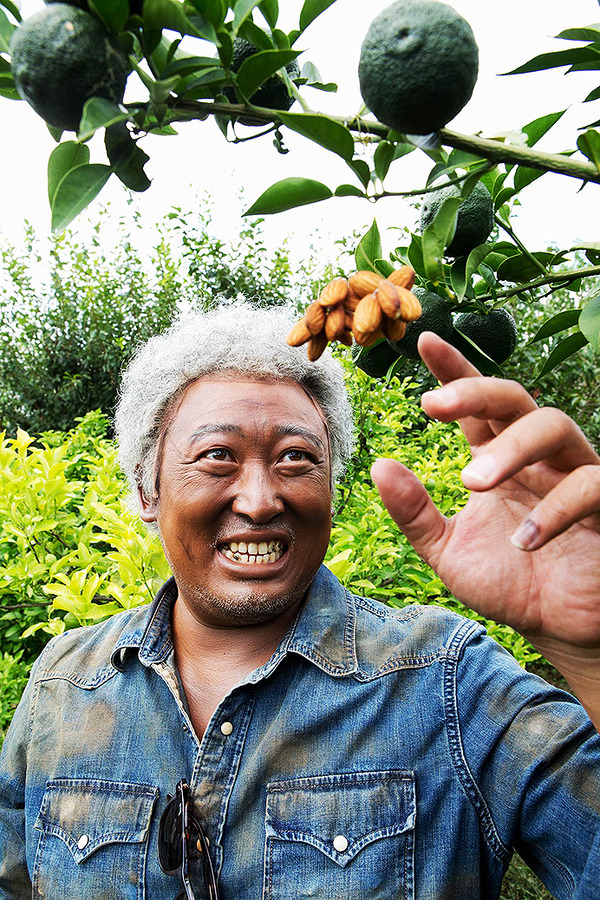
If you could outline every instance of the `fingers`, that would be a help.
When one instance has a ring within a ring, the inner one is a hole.
[[[422,558],[434,567],[441,550],[449,521],[441,515],[422,484],[414,474],[399,462],[391,459],[377,459],[371,468],[371,476],[389,513]]]
[[[458,378],[471,377],[481,377],[481,373],[454,347],[432,332],[423,332],[418,341],[418,347],[419,353],[432,374],[443,384],[445,384]]]
[[[442,421],[458,421],[470,445],[476,447],[486,443],[510,423],[529,412],[538,408],[534,400],[521,385],[513,381],[481,376],[477,378],[468,376],[453,381],[440,388],[423,395],[422,406],[427,414]]]
[[[600,530],[600,465],[585,465],[576,469],[563,478],[536,506],[511,537],[512,544],[521,550],[534,550],[545,545],[553,538],[565,532],[576,523],[593,516],[593,524],[596,530]]]
[[[543,462],[554,469],[561,473],[581,466],[596,465],[600,459],[576,424],[565,414],[557,409],[548,407],[534,410],[521,416],[485,446],[463,470],[462,476],[465,486],[472,490],[488,490],[536,463]],[[543,474],[547,490],[550,473],[546,468]],[[529,473],[533,488],[535,489],[535,473]]]

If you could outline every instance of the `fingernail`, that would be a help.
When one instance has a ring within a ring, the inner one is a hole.
[[[496,471],[496,462],[494,457],[488,453],[477,457],[470,462],[463,470],[462,475],[478,482],[484,483],[489,481]]]
[[[439,402],[450,405],[456,403],[458,399],[458,394],[455,388],[451,385],[447,385],[429,392],[429,396],[431,396]]]
[[[512,544],[519,549],[527,550],[533,548],[539,537],[539,529],[535,522],[528,518],[523,522],[510,538]]]

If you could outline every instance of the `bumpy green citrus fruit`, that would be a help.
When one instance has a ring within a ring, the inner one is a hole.
[[[294,101],[283,81],[276,74],[265,81],[250,99],[251,104],[271,109],[286,111],[289,110]],[[259,52],[253,44],[241,38],[235,38],[233,44],[233,55],[231,70],[237,72],[245,60]],[[249,115],[238,116],[237,122],[247,125],[264,125],[265,123],[261,120]],[[291,79],[299,76],[300,70],[297,60],[293,60],[284,67]],[[233,86],[228,86],[222,90],[224,94],[232,103],[238,102]]]
[[[496,308],[486,314],[470,313],[464,313],[456,317],[455,328],[475,343],[485,354],[498,363],[506,361],[514,352],[517,342],[517,329],[515,320],[509,311],[503,308]],[[461,340],[461,334],[455,334],[451,342],[469,358],[470,347],[465,340]],[[477,364],[477,360],[471,360]]]
[[[447,256],[454,257],[466,255],[477,246],[485,242],[492,232],[494,225],[494,204],[491,195],[486,187],[479,181],[460,208],[457,217],[455,234],[446,251]],[[460,197],[460,187],[452,185],[426,195],[421,209],[420,226],[422,232],[433,221],[443,201],[450,197]]]
[[[425,331],[432,331],[448,342],[453,334],[453,321],[450,309],[444,300],[438,295],[417,286],[411,290],[420,301],[422,308],[422,313],[420,317],[407,325],[405,335],[400,341],[389,341],[392,348],[399,354],[414,360],[420,359],[417,347],[418,337]]]
[[[355,365],[371,377],[380,378],[384,377],[393,363],[399,358],[399,353],[385,340],[368,348],[364,348],[357,344],[353,344],[351,351],[351,355]]]
[[[79,126],[83,105],[91,97],[102,97],[118,103],[122,101],[129,69],[126,57],[115,36],[109,33],[101,22],[89,13],[70,4],[52,3],[27,19],[14,31],[10,46],[12,72],[18,92],[49,125],[65,130],[76,131]]]
[[[362,45],[359,67],[360,88],[364,101],[380,122],[403,133],[426,134],[438,130],[455,117],[471,97],[478,74],[478,49],[470,26],[453,8],[435,0],[397,0],[373,20]]]

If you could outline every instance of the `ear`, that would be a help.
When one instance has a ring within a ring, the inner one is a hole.
[[[142,485],[138,482],[137,486],[137,490],[141,508],[140,515],[142,521],[148,523],[157,521],[158,513],[158,497],[149,500],[146,496]]]

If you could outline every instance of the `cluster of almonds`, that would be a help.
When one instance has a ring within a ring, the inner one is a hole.
[[[293,327],[286,338],[289,346],[298,346],[308,343],[308,360],[315,361],[320,357],[329,341],[338,341],[350,347],[354,339],[359,345],[369,347],[383,336],[396,342],[404,336],[407,324],[421,316],[421,306],[418,299],[411,291],[415,278],[415,271],[408,266],[402,266],[386,278],[373,271],[358,271],[348,279],[336,277],[326,285],[317,300],[310,304],[304,315]]]

